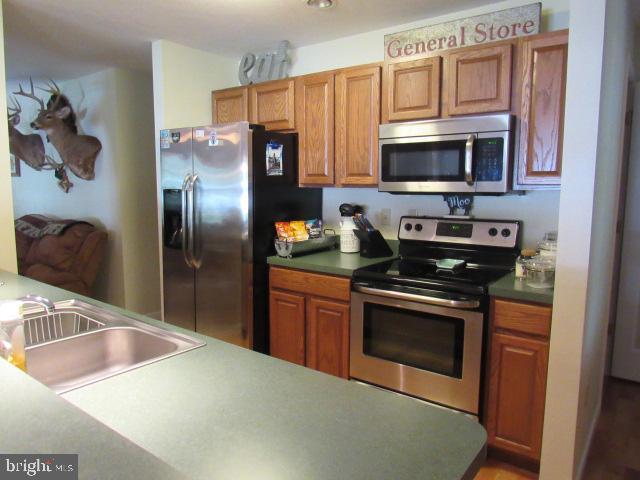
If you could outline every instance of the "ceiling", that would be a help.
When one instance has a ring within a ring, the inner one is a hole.
[[[322,10],[307,7],[304,0],[3,0],[7,78],[16,79],[32,76],[36,78],[50,77],[60,79],[73,78],[113,66],[143,70],[151,69],[151,41],[165,39],[223,55],[240,57],[244,52],[274,49],[280,40],[287,39],[296,47],[417,20],[446,14],[491,3],[496,0],[335,0],[335,7]]]

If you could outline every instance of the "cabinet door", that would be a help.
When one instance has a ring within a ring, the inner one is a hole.
[[[296,113],[299,144],[299,183],[303,185],[334,185],[334,84],[335,76],[333,72],[319,74],[300,77],[296,79]]]
[[[491,338],[489,393],[487,409],[487,428],[490,445],[522,456],[535,461],[540,459],[546,387],[549,342],[540,340],[499,333],[494,333]]]
[[[272,290],[270,294],[270,354],[275,357],[301,365],[305,365],[305,296]]]
[[[383,79],[382,102],[382,123],[393,121],[399,121],[432,118],[440,115],[440,101],[441,57],[433,57],[414,61],[390,64],[386,65],[386,71]]]
[[[245,87],[240,87],[212,92],[212,103],[213,123],[226,123],[242,121],[249,121],[248,102],[248,89]]]
[[[562,151],[567,61],[568,32],[562,31],[526,39],[523,43],[522,60],[522,99],[521,108],[520,147],[517,170],[517,184],[522,185],[544,185],[559,186],[561,173]]]
[[[310,368],[344,378],[349,378],[349,304],[311,297],[307,301],[307,347],[306,364]]]
[[[254,85],[250,89],[251,122],[264,125],[267,130],[290,130],[295,128],[294,79],[285,79],[262,84]]]
[[[447,100],[449,115],[456,115],[502,111],[510,110],[512,58],[512,44],[507,44],[488,47],[471,47],[452,53],[448,57],[447,77],[448,91]]]
[[[381,68],[377,66],[342,70],[336,76],[336,125],[335,132],[336,184],[340,186],[373,186],[377,184],[378,166],[378,129],[380,117],[380,86]]]

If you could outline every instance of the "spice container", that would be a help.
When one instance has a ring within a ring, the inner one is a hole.
[[[515,277],[519,279],[524,279],[526,275],[526,264],[529,260],[535,256],[536,252],[532,249],[523,249],[520,256],[516,258],[515,267]]]
[[[555,260],[552,258],[547,256],[537,255],[526,262],[525,268],[526,272],[526,285],[535,288],[551,288],[554,286],[555,274]]]

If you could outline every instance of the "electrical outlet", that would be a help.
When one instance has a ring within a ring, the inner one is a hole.
[[[379,217],[380,221],[380,225],[386,226],[390,225],[391,210],[388,208],[384,208],[380,210]]]

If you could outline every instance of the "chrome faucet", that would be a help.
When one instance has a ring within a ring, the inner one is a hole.
[[[42,306],[45,310],[47,314],[51,314],[55,312],[55,307],[54,303],[50,300],[44,297],[36,295],[30,294],[25,296],[17,300],[23,303],[31,303],[36,304]]]

